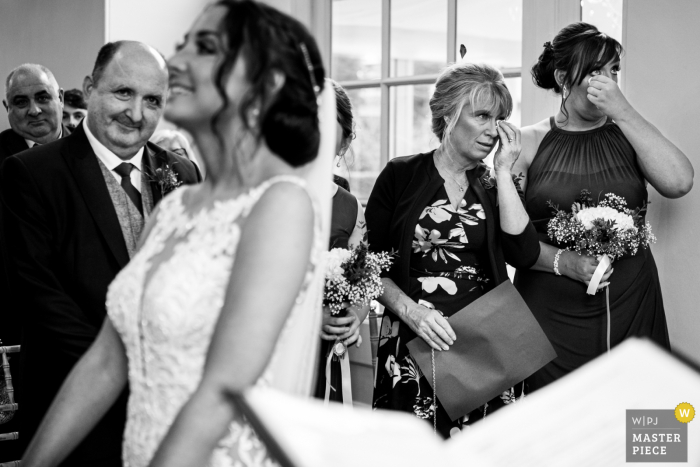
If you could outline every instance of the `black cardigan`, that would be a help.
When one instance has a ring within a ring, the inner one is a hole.
[[[391,269],[385,276],[391,278],[403,292],[408,292],[411,247],[415,228],[421,213],[444,183],[433,162],[433,152],[395,158],[389,162],[378,177],[368,201],[365,214],[371,251],[399,251]],[[481,180],[488,170],[487,165],[481,164],[474,170],[467,171],[468,179],[485,211],[487,235],[486,240],[492,278],[491,289],[508,279],[506,262],[517,269],[530,268],[537,260],[540,253],[540,247],[537,232],[530,221],[519,235],[510,235],[500,230],[499,210],[497,204],[497,189],[489,184],[486,190]],[[524,199],[523,191],[519,190],[520,197]]]

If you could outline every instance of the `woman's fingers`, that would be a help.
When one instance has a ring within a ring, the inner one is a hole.
[[[361,339],[359,331],[359,328],[358,328],[348,335],[349,336],[338,338],[348,347],[356,342],[360,339]]]
[[[512,144],[516,136],[512,130],[509,131],[505,129],[507,127],[503,124],[502,124],[497,127],[497,131],[501,140],[502,143],[506,143]]]
[[[608,271],[603,275],[601,279],[601,283],[604,282],[608,281],[610,277],[614,271],[614,269],[608,269]]]
[[[521,133],[519,128],[512,124],[508,122],[502,121],[499,127],[504,130],[510,142],[517,146],[521,146]]]
[[[355,320],[355,321],[348,329],[348,331],[339,337],[340,340],[344,340],[357,333],[359,336],[359,330],[360,324],[359,320]]]
[[[350,324],[357,320],[354,314],[350,315],[352,316],[342,317],[333,317],[329,318],[325,324],[333,326],[342,326]]]
[[[446,318],[440,314],[435,317],[435,321],[442,331],[444,331],[449,340],[445,339],[449,345],[452,345],[456,339],[456,335],[449,324]]]
[[[321,330],[320,335],[323,340],[333,341],[337,340],[337,335],[328,334],[322,331]]]
[[[327,324],[322,326],[322,332],[324,332],[327,334],[332,334],[336,337],[343,334],[347,333],[350,329],[350,327],[344,326],[340,327],[328,325]]]
[[[449,346],[429,327],[423,331],[424,335],[423,338],[430,346],[436,350],[440,351],[449,349]]]

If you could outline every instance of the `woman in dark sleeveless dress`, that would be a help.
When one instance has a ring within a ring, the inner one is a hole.
[[[329,249],[356,246],[363,238],[366,231],[364,214],[361,204],[349,191],[346,180],[335,175],[332,189],[333,197]],[[336,341],[343,342],[346,348],[354,344],[360,346],[359,326],[369,313],[369,305],[361,308],[348,308],[345,317],[331,317],[329,309],[324,309],[321,335],[320,360],[315,396],[324,400],[326,389],[326,363]],[[354,137],[352,107],[344,88],[332,81],[336,94],[338,120],[336,153],[341,159],[349,147]],[[341,370],[340,362],[337,356],[332,356],[329,400],[343,402]]]
[[[551,43],[547,42],[537,64],[531,70],[538,87],[554,90],[562,96],[561,108],[557,115],[522,130],[523,150],[513,172],[525,174],[526,208],[540,236],[541,252],[537,264],[528,270],[519,270],[516,276],[516,286],[531,309],[556,350],[558,357],[528,380],[530,390],[538,389],[578,368],[606,351],[607,316],[605,294],[587,295],[586,288],[598,263],[597,258],[559,249],[547,236],[547,224],[554,214],[546,204],[550,200],[562,209],[568,209],[583,189],[588,189],[596,200],[609,192],[624,197],[630,208],[642,207],[648,201],[647,182],[665,197],[676,198],[685,195],[692,187],[693,169],[686,156],[626,101],[617,84],[622,47],[617,41],[585,23],[574,23],[561,30]],[[603,277],[599,290],[609,286],[611,317],[611,346],[617,345],[629,336],[646,336],[668,349],[670,345],[657,269],[650,249],[641,248],[636,255],[617,259]]]

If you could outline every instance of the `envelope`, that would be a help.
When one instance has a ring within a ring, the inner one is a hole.
[[[506,281],[448,318],[449,323],[458,338],[448,351],[435,351],[435,391],[439,402],[453,421],[469,413],[531,375],[555,358],[556,353],[536,320],[520,295],[510,281]],[[431,348],[422,338],[418,337],[407,343],[408,350],[432,387],[432,365]]]

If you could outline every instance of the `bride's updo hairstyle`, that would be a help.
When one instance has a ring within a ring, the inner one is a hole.
[[[294,168],[312,161],[317,156],[320,140],[317,97],[324,85],[325,72],[316,42],[307,29],[298,21],[267,5],[249,0],[224,0],[216,3],[228,9],[221,21],[220,28],[226,47],[224,58],[215,75],[215,84],[224,104],[212,120],[212,128],[222,141],[217,125],[231,103],[226,94],[227,81],[238,57],[242,57],[246,66],[246,77],[251,87],[237,105],[239,116],[244,126],[259,140],[263,137],[269,149]],[[275,75],[284,75],[284,84],[274,93]]]
[[[432,130],[441,143],[449,137],[459,118],[463,107],[469,102],[472,109],[479,107],[489,109],[490,114],[504,120],[510,116],[513,106],[512,98],[505,83],[504,78],[500,71],[486,64],[456,63],[444,69],[435,83],[435,90],[429,102],[432,118]]]
[[[593,71],[601,68],[612,60],[620,58],[623,52],[621,44],[613,38],[601,32],[593,25],[583,22],[577,22],[564,27],[554,38],[552,42],[547,42],[543,45],[544,49],[535,65],[531,68],[531,73],[534,83],[539,87],[545,89],[552,89],[556,93],[561,93],[564,85],[570,90],[572,86],[579,85],[587,75]],[[561,70],[566,74],[563,83],[557,83],[555,76],[555,70]],[[564,105],[569,94],[563,96],[561,107],[563,114],[568,117]]]

